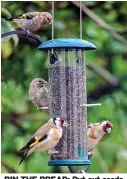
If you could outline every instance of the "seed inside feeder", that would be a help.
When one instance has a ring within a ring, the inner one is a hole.
[[[63,136],[58,144],[55,148],[55,150],[60,152],[57,154],[53,154],[53,158],[56,159],[79,159],[81,154],[85,157],[84,151],[85,151],[84,145],[85,146],[87,147],[86,142],[86,119],[87,111],[85,107],[82,107],[83,104],[86,103],[85,87],[84,83],[85,83],[83,64],[81,64],[77,63],[75,59],[74,60],[73,65],[65,65],[53,66],[49,69],[50,85],[50,93],[49,112],[51,117],[55,117],[59,116],[64,117],[69,125],[66,127],[64,127],[63,134]]]

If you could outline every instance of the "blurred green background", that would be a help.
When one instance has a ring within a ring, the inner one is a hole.
[[[88,103],[102,103],[102,107],[90,108],[88,110],[88,123],[94,123],[103,120],[109,120],[114,124],[114,128],[111,134],[105,136],[96,149],[92,160],[92,164],[89,169],[88,173],[119,173],[127,173],[127,39],[127,2],[122,1],[120,2],[111,1],[107,2],[91,1],[82,2],[83,12],[83,38],[91,42],[96,45],[97,49],[93,51],[89,51],[85,53],[87,64],[87,83]],[[13,35],[6,38],[2,39],[2,45],[1,49],[2,53],[2,76],[1,74],[2,82],[2,126],[2,172],[5,173],[11,172],[16,173],[47,173],[58,172],[56,173],[70,172],[66,167],[51,167],[47,166],[49,158],[46,153],[35,152],[29,157],[19,166],[18,165],[21,156],[18,151],[29,139],[34,132],[44,123],[49,119],[48,111],[37,111],[36,109],[29,100],[28,93],[29,85],[32,79],[36,77],[42,77],[46,80],[48,80],[48,66],[47,53],[37,50],[37,44],[32,40],[24,36],[19,36]],[[55,38],[66,37],[75,37],[79,38],[79,2],[59,2],[55,2]],[[1,13],[2,17],[1,21],[2,33],[11,30],[18,29],[17,25],[4,20],[4,17],[16,16],[23,13],[31,11],[46,11],[51,12],[51,2],[38,1],[16,2],[1,1],[2,6]],[[43,29],[38,33],[43,41],[51,40],[51,25],[45,25]]]

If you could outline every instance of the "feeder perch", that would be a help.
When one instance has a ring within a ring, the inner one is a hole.
[[[75,166],[80,165],[88,165],[92,162],[88,159],[87,140],[87,107],[83,104],[87,104],[86,87],[86,66],[83,52],[86,50],[94,50],[96,47],[91,43],[87,41],[79,39],[73,38],[60,38],[58,39],[51,40],[41,44],[38,48],[41,50],[44,50],[48,52],[49,66],[49,105],[48,109],[51,117],[64,117],[69,125],[63,129],[63,134],[62,138],[59,143],[54,149],[59,152],[56,154],[52,154],[51,159],[48,164],[48,165],[52,166],[56,165],[65,166],[71,165]]]

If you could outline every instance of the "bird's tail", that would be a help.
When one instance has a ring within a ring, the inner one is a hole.
[[[5,18],[5,20],[12,21],[13,21],[14,18],[13,17],[11,18]]]
[[[19,163],[19,166],[27,156],[28,152],[28,149],[25,150],[19,150],[24,153],[23,154],[23,155]]]
[[[9,18],[5,18],[5,20],[12,21],[15,19],[20,19],[24,16],[22,15],[17,15],[19,16]]]

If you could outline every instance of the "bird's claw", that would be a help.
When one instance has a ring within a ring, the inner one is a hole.
[[[26,31],[28,37],[29,36],[32,34],[36,36],[38,38],[40,38],[40,36],[38,36],[38,35],[33,33],[29,30]]]
[[[59,152],[54,149],[54,148],[51,150],[51,154],[58,154]]]
[[[33,34],[38,38],[40,38],[40,36],[36,34]]]
[[[85,171],[83,170],[77,170],[76,173],[85,173]]]
[[[56,151],[52,151],[51,154],[58,154],[60,152]]]
[[[59,152],[54,149],[50,150],[47,151],[48,155],[50,155],[50,156],[54,154],[58,154]]]
[[[93,153],[94,152],[88,152],[88,156],[91,157],[92,157]]]
[[[28,37],[30,36],[31,32],[28,30],[27,29],[26,33]]]
[[[42,110],[42,108],[37,108],[37,110]]]

